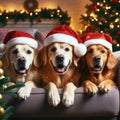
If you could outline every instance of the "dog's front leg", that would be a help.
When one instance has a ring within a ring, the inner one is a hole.
[[[23,99],[27,99],[30,95],[32,88],[35,88],[36,86],[34,82],[32,81],[27,81],[25,84],[25,86],[19,89],[18,92],[18,96]]]
[[[62,99],[62,103],[67,107],[69,107],[74,104],[74,101],[75,93],[74,93],[76,89],[76,86],[71,82],[69,83],[65,86]]]
[[[98,85],[100,86],[98,86],[100,91],[103,92],[107,92],[111,90],[113,88],[111,87],[116,87],[116,85],[113,80],[108,79],[103,81]]]
[[[48,100],[49,104],[55,107],[56,106],[60,103],[60,96],[58,90],[56,86],[53,82],[51,82],[44,88],[47,90],[48,94]]]

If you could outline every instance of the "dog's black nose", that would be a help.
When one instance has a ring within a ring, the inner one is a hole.
[[[56,58],[56,65],[59,66],[63,66],[64,60],[64,56],[62,55],[57,55]]]
[[[18,63],[25,63],[26,61],[24,57],[22,57],[18,59]]]
[[[99,65],[100,63],[101,58],[96,56],[94,58],[93,56],[93,61],[94,65]]]
[[[58,55],[57,57],[56,55],[56,60],[59,61],[59,62],[64,60],[64,56],[62,55]]]

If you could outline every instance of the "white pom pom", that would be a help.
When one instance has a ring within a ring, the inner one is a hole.
[[[75,47],[74,51],[77,56],[80,57],[85,55],[87,50],[86,46],[83,44],[79,44],[76,46]]]
[[[0,53],[3,53],[5,49],[5,44],[1,43],[0,46]]]

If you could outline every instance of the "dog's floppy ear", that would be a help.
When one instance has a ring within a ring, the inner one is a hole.
[[[117,60],[114,56],[111,51],[109,51],[108,56],[107,64],[106,65],[108,69],[113,69],[115,66],[117,62]]]
[[[77,68],[78,64],[78,62],[80,59],[80,57],[79,57],[75,55],[74,54],[73,59],[74,64]]]
[[[46,64],[47,60],[46,55],[46,48],[43,48],[40,50],[36,53],[35,52],[36,56],[35,54],[36,57],[34,59],[34,65],[37,67],[39,67]]]
[[[36,50],[34,50],[34,54],[33,65],[38,68],[40,65],[38,58],[38,51]]]
[[[3,54],[2,59],[3,65],[5,69],[9,67],[10,63],[10,58],[9,60],[10,54],[9,56],[9,51],[7,51]]]

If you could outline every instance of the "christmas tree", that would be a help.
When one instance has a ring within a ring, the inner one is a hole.
[[[86,8],[87,9],[85,14],[80,17],[81,21],[84,26],[80,32],[78,33],[82,34],[88,32],[101,32],[101,33],[103,32],[109,34],[113,39],[113,50],[116,51],[116,50],[120,50],[120,0],[90,0],[91,2],[92,3],[88,4],[85,6]]]
[[[8,119],[11,115],[14,108],[12,107],[14,106],[7,106],[7,101],[3,99],[3,95],[6,94],[10,95],[14,97],[17,97],[17,94],[12,91],[12,89],[17,88],[24,86],[24,84],[20,83],[18,83],[14,85],[8,87],[7,84],[8,83],[10,82],[10,78],[9,77],[5,77],[4,74],[4,70],[2,68],[2,62],[0,59],[0,120],[8,120]]]

